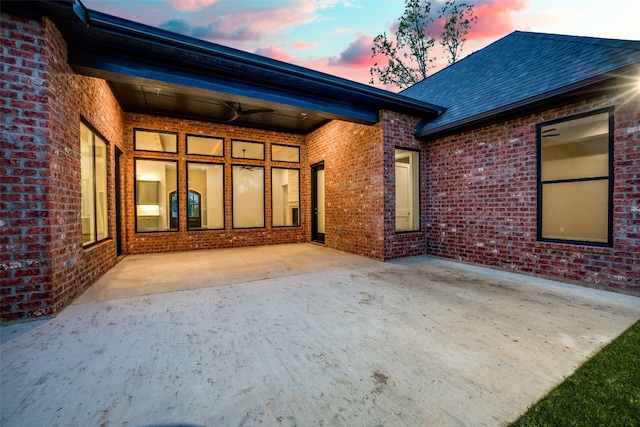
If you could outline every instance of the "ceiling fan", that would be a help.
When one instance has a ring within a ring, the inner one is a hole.
[[[253,114],[274,112],[275,110],[268,108],[260,108],[245,110],[243,110],[240,103],[237,104],[237,107],[235,107],[231,104],[224,101],[220,100],[221,103],[233,111],[233,116],[226,122],[232,122],[239,118],[247,117]]]

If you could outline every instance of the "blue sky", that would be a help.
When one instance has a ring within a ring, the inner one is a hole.
[[[390,29],[402,14],[404,7],[404,0],[144,0],[81,0],[88,8],[277,59],[364,83],[370,80],[369,69],[374,61],[371,57],[372,39],[382,32],[390,33]],[[640,39],[640,1],[636,0],[475,0],[475,8],[479,21],[471,30],[463,52],[463,56],[483,47],[515,30],[521,30],[609,38]],[[437,61],[434,72],[445,65],[444,59]],[[443,56],[436,48],[432,55]],[[436,7],[444,0],[433,0]]]

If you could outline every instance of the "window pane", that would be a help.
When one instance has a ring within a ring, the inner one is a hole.
[[[142,160],[137,159],[135,164],[136,170],[136,232],[144,232],[177,230],[179,225],[179,198],[177,192],[177,162],[170,161]]]
[[[274,144],[270,147],[272,147],[272,160],[275,161],[290,162],[299,163],[299,155],[300,149],[298,147],[279,145]]]
[[[108,237],[107,204],[107,147],[105,141],[96,135],[95,138],[95,183],[96,219],[95,223],[96,228],[97,240],[101,240]]]
[[[188,225],[188,230],[207,229],[224,229],[224,166],[215,164],[193,163],[188,163],[188,188],[189,190],[187,203]]]
[[[88,244],[96,241],[95,224],[95,209],[94,186],[94,171],[93,148],[93,132],[85,125],[81,123],[81,153],[82,205],[81,209],[82,221],[82,230],[83,244]]]
[[[259,142],[254,142],[233,140],[232,143],[232,157],[234,158],[251,159],[264,160],[264,144]]]
[[[177,134],[151,131],[135,130],[135,134],[134,138],[136,150],[166,152],[173,153],[177,153]]]
[[[609,113],[603,113],[578,119],[548,125],[541,127],[542,155],[542,181],[573,179],[608,176],[609,170]]]
[[[608,226],[609,220],[608,216],[609,184],[608,180],[572,182],[544,184],[542,198],[542,238],[583,241],[602,242],[608,242]]]
[[[81,208],[82,226],[83,246],[92,243],[108,238],[107,197],[107,143],[87,126],[81,122],[80,126],[81,148],[81,174],[82,184],[81,191],[82,195]]]
[[[419,153],[414,151],[395,149],[395,161],[396,225],[396,231],[414,231],[420,229],[419,220],[420,213],[419,206]]]
[[[187,135],[187,154],[194,154],[214,156],[224,156],[224,139],[222,138],[206,137]]]
[[[264,227],[264,200],[265,195],[264,188],[264,168],[252,166],[233,166],[232,172],[233,192],[233,228],[247,228]]]
[[[300,225],[299,214],[299,170],[295,169],[288,169],[272,168],[272,222],[274,227],[283,226],[296,226]]]

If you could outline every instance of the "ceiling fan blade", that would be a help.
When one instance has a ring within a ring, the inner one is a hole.
[[[240,114],[245,115],[261,113],[267,113],[274,112],[275,110],[268,108],[260,108],[258,109],[246,110],[242,110],[241,109]]]
[[[239,118],[240,117],[240,113],[239,115],[238,111],[234,110],[233,115],[230,119],[227,120],[227,122],[232,122]]]

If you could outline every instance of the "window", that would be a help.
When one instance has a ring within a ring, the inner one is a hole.
[[[232,140],[232,158],[247,159],[264,160],[265,156],[264,149],[264,144],[260,142],[252,142],[248,141]]]
[[[612,202],[612,143],[613,113],[612,109],[608,109],[584,115],[538,125],[538,165],[539,169],[538,198],[538,240],[544,240],[607,245],[612,243],[612,224],[611,220]]]
[[[146,160],[136,159],[135,164],[136,188],[136,232],[175,231],[179,226],[179,197],[177,191],[177,161]]]
[[[108,238],[107,195],[107,146],[105,140],[81,122],[80,126],[81,144],[81,177],[82,181],[81,194],[82,237],[84,246]]]
[[[272,168],[272,224],[274,227],[289,226],[300,226],[299,209],[299,170],[295,169]]]
[[[224,138],[208,137],[191,135],[187,135],[186,139],[187,145],[187,154],[205,155],[212,156],[224,156]]]
[[[419,188],[419,152],[401,149],[395,149],[395,170],[396,230],[398,232],[415,231],[420,229]]]
[[[271,156],[273,161],[285,162],[300,163],[300,151],[299,147],[274,144],[272,146],[271,144],[272,154]]]
[[[264,168],[257,166],[243,166],[237,165],[232,167],[233,201],[233,228],[260,228],[265,226],[265,201]]]
[[[224,166],[220,164],[212,164],[187,162],[187,180],[188,184],[187,205],[187,222],[188,230],[224,229]]]
[[[177,134],[175,133],[140,130],[134,130],[134,142],[135,150],[144,151],[151,151],[173,153],[177,153]]]

